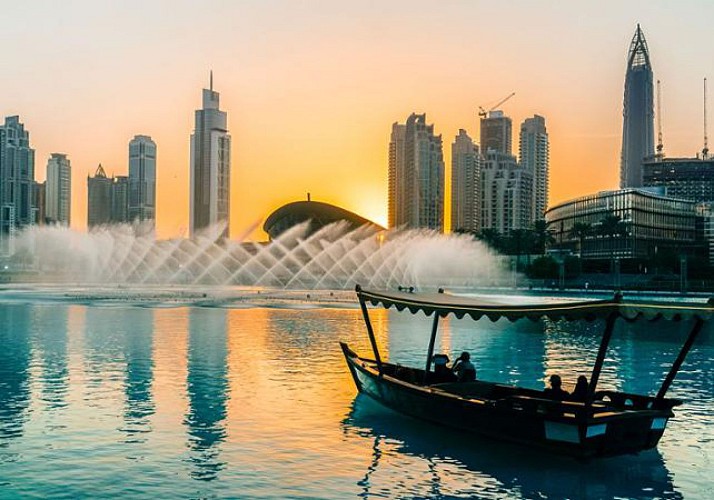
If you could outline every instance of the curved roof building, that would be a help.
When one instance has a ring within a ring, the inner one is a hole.
[[[338,221],[345,221],[349,223],[351,230],[367,225],[373,226],[376,230],[384,230],[383,227],[359,215],[337,206],[321,202],[311,201],[308,197],[308,200],[289,203],[277,209],[269,215],[262,228],[269,236],[271,240],[276,238],[288,229],[303,222],[310,221],[310,228],[309,233],[313,233],[323,227]]]

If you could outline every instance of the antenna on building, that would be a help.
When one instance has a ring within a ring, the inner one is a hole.
[[[707,79],[705,76],[704,81],[704,122],[703,120],[704,126],[704,146],[702,150],[702,155],[703,159],[708,159],[708,148],[707,125]]]
[[[209,87],[212,92],[213,90],[213,71],[211,70],[210,69]]]
[[[658,138],[658,142],[656,147],[657,153],[657,158],[662,160],[663,154],[663,145],[662,122],[661,117],[662,117],[661,94],[661,84],[659,78],[657,81],[657,118]]]

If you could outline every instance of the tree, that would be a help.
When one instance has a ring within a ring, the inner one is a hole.
[[[532,234],[533,238],[533,248],[534,252],[544,256],[546,247],[555,241],[552,230],[548,226],[547,222],[543,219],[535,221],[533,226],[533,230]]]
[[[494,250],[499,251],[503,250],[503,238],[501,234],[495,229],[491,228],[485,228],[478,233],[477,238],[484,243]]]
[[[610,250],[610,258],[611,272],[614,272],[614,256],[615,250],[614,243],[616,237],[623,235],[627,233],[627,227],[619,215],[614,214],[610,214],[601,220],[599,230],[600,234],[608,238]]]
[[[516,269],[517,271],[520,263],[520,256],[532,245],[533,239],[531,231],[524,229],[514,229],[509,232],[506,242],[507,248],[507,253],[511,255],[516,255]]]

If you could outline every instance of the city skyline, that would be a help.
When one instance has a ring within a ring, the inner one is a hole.
[[[140,133],[150,135],[161,146],[157,193],[158,235],[162,237],[188,233],[189,156],[186,138],[191,132],[196,89],[204,85],[208,69],[214,67],[234,138],[232,193],[241,206],[232,205],[232,232],[238,235],[278,206],[312,192],[315,199],[336,203],[385,225],[387,217],[386,163],[390,124],[414,111],[427,114],[439,135],[452,138],[461,127],[478,138],[478,105],[488,106],[514,90],[518,94],[502,108],[517,123],[536,113],[547,117],[551,146],[551,204],[618,185],[622,126],[622,82],[628,45],[638,21],[646,33],[654,65],[667,90],[663,99],[665,149],[672,156],[691,156],[701,149],[701,78],[712,70],[703,20],[709,6],[691,1],[679,9],[698,13],[686,22],[667,16],[665,3],[585,5],[521,7],[506,3],[503,7],[459,4],[437,7],[415,2],[416,12],[404,18],[401,6],[321,6],[320,12],[282,4],[291,26],[266,14],[276,7],[234,6],[198,12],[181,3],[158,35],[147,35],[134,43],[122,43],[114,18],[129,19],[131,8],[50,7],[32,30],[25,28],[35,9],[17,4],[3,9],[9,18],[11,46],[29,45],[21,60],[11,49],[9,57],[16,76],[0,83],[3,96],[2,116],[20,115],[40,159],[59,149],[69,154],[76,179],[94,172],[99,162],[120,173],[126,170],[126,139]],[[72,227],[83,229],[86,221],[86,185],[76,182],[72,202]],[[406,40],[433,21],[434,42],[428,51],[414,51]],[[508,16],[508,23],[483,23],[479,36],[444,27],[447,22],[463,23]],[[67,78],[61,70],[51,84],[29,78],[40,67],[77,66]],[[131,33],[159,17],[162,3],[149,3],[143,20],[126,26]],[[214,22],[215,39],[203,41],[205,29],[187,35],[184,28],[195,16],[197,24]],[[164,65],[137,64],[133,55],[151,50]],[[445,220],[450,221],[450,179],[447,171]],[[522,40],[547,32],[533,48]],[[483,42],[500,32],[498,48]],[[72,32],[54,19],[70,19]],[[131,65],[132,79],[118,78]],[[43,181],[44,170],[37,167],[36,181]],[[450,151],[446,147],[444,163],[451,164]],[[82,120],[75,112],[81,102]],[[71,130],[61,124],[75,122]]]

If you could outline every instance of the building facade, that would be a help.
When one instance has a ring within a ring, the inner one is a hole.
[[[533,176],[533,220],[542,220],[548,207],[549,185],[549,140],[544,117],[535,115],[525,120],[521,126],[519,146],[519,156],[521,167],[531,172]]]
[[[389,227],[424,228],[443,231],[444,223],[444,168],[442,138],[434,134],[434,124],[426,124],[426,114],[411,113],[405,124],[393,123],[390,141],[389,154]]]
[[[13,242],[17,231],[34,222],[36,214],[33,210],[32,204],[34,181],[34,150],[30,147],[29,134],[25,129],[18,116],[5,117],[4,125],[0,126],[0,255],[14,253]]]
[[[620,188],[643,187],[643,159],[654,156],[654,117],[653,94],[653,74],[648,47],[639,23],[629,49],[625,82],[623,110],[623,130],[620,177]]]
[[[406,183],[406,179],[404,171],[405,153],[405,141],[406,125],[395,122],[392,126],[389,148],[388,185],[388,227],[393,228],[397,226],[397,220],[403,220],[406,212],[404,191]]]
[[[434,124],[426,124],[426,114],[412,114],[407,120],[405,130],[405,153],[404,176],[406,181],[402,203],[405,207],[403,220],[397,220],[397,225],[403,225],[408,228],[418,228],[431,229],[443,232],[444,226],[444,168],[442,139],[441,135],[434,135]]]
[[[460,129],[452,145],[451,186],[451,231],[458,231],[479,232],[481,224],[481,173],[480,168],[481,164],[479,147],[473,141],[464,129]]]
[[[683,253],[694,253],[698,243],[696,224],[695,202],[663,196],[646,190],[629,188],[615,191],[606,191],[578,198],[552,207],[546,213],[546,219],[555,239],[554,248],[580,254],[583,259],[649,259],[666,249],[674,249]],[[617,231],[606,231],[603,225],[608,216],[617,216],[622,223]],[[589,235],[581,238],[573,229],[578,223],[587,225],[591,230]]]
[[[512,155],[512,123],[511,118],[504,115],[502,111],[498,110],[494,110],[489,112],[487,117],[480,118],[480,144],[483,155],[486,155],[491,150],[508,155]]]
[[[128,208],[128,217],[131,222],[148,222],[155,226],[156,210],[156,171],[157,149],[155,142],[149,136],[137,135],[129,143],[129,185]]]
[[[100,163],[95,173],[94,177],[87,176],[88,198],[87,221],[89,229],[111,223],[112,192],[113,182],[111,178],[107,177],[105,170]]]
[[[112,178],[111,201],[111,223],[129,223],[133,221],[129,217],[129,193],[130,189],[129,178],[128,176],[116,176]]]
[[[48,161],[47,166],[45,189],[45,221],[50,224],[58,224],[66,226],[70,226],[71,200],[71,166],[70,161],[65,154],[56,153],[52,153]]]
[[[46,182],[38,183],[40,182],[33,182],[33,199],[32,203],[34,216],[33,217],[33,223],[37,225],[45,225],[45,210],[46,202],[45,204],[46,194]]]
[[[643,163],[643,185],[647,187],[657,187],[662,188],[667,196],[686,199],[698,202],[714,202],[714,159],[686,158],[654,158]]]
[[[485,154],[481,166],[481,229],[490,229],[495,230],[502,234],[507,234],[514,229],[529,229],[533,223],[533,173],[521,167],[514,156],[491,150]]]
[[[129,200],[130,184],[128,176],[116,176],[108,177],[104,169],[100,163],[93,177],[88,177],[88,227],[91,229],[102,225],[128,223],[133,222],[129,217]]]
[[[224,224],[223,238],[229,238],[230,212],[230,182],[231,164],[230,160],[231,140],[227,127],[227,114],[219,109],[219,93],[214,91],[211,77],[210,89],[203,89],[202,109],[195,111],[195,130],[191,137],[190,184],[190,234],[193,238],[198,232],[215,224]]]

